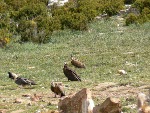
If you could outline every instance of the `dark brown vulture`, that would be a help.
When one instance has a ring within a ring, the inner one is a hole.
[[[65,96],[65,94],[63,90],[63,86],[62,83],[58,82],[60,83],[55,82],[51,82],[51,91],[55,93],[55,97],[58,95],[60,95],[60,97]]]
[[[9,78],[13,79],[17,85],[26,86],[27,85],[31,85],[29,86],[34,85],[38,85],[33,81],[25,78],[19,77],[17,77],[19,76],[13,73],[9,72],[8,71],[9,77]]]
[[[65,63],[64,66],[63,71],[65,75],[68,79],[69,82],[69,80],[72,81],[81,81],[80,77],[77,75],[75,71],[71,70],[67,65],[67,63]]]
[[[81,62],[77,59],[75,59],[75,58],[71,56],[71,64],[78,68],[85,68],[85,64]]]

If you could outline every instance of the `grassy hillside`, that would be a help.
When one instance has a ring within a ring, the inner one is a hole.
[[[26,110],[23,112],[34,112],[38,110],[51,109],[56,109],[57,103],[59,99],[54,97],[53,93],[50,90],[50,83],[52,80],[56,81],[60,81],[67,85],[66,92],[67,95],[74,93],[80,90],[85,87],[90,88],[94,93],[93,97],[96,104],[102,102],[106,99],[105,97],[95,96],[96,95],[100,95],[100,88],[96,90],[96,86],[101,83],[110,82],[117,83],[117,86],[131,86],[136,89],[141,86],[150,85],[150,68],[149,70],[150,62],[150,23],[147,23],[141,26],[136,26],[134,25],[126,27],[123,27],[118,19],[112,18],[111,20],[97,21],[91,24],[88,32],[73,31],[67,30],[54,33],[51,37],[50,43],[44,44],[39,45],[31,43],[20,44],[16,43],[9,44],[7,48],[3,49],[0,49],[0,109],[5,109],[9,112],[16,110]],[[8,79],[7,71],[13,72],[27,78],[29,78],[34,80],[39,84],[30,88],[19,88],[12,80]],[[65,62],[69,63],[69,66],[77,72],[83,81],[81,82],[68,82],[62,71],[63,66]],[[70,63],[70,58],[71,54],[73,55],[85,63],[87,69],[78,69],[73,67]],[[21,96],[24,94],[29,94],[33,95],[34,93],[44,95],[42,101],[34,102],[29,105],[30,99]],[[122,96],[121,98],[123,106],[131,105],[136,103],[135,93],[127,98],[131,101],[127,101],[126,97]],[[122,69],[127,70],[127,75],[123,75],[121,76],[117,74],[117,70]],[[123,107],[123,111],[128,112],[136,112],[136,109],[127,108]],[[24,101],[19,104],[13,103],[15,98],[20,98]],[[141,91],[147,92],[149,90],[141,89]]]

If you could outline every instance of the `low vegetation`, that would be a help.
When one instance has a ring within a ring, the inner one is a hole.
[[[129,25],[134,23],[138,24],[142,24],[146,22],[150,22],[150,0],[137,0],[133,3],[132,7],[137,8],[139,10],[140,14],[139,15],[131,14],[127,15],[126,21],[126,25]]]
[[[127,25],[135,23],[139,24],[147,22],[149,22],[150,19],[149,14],[150,10],[149,7],[150,1],[148,0],[114,0],[116,1],[108,0],[83,0],[71,1],[71,0],[63,6],[60,7],[55,4],[52,6],[48,7],[48,0],[21,0],[23,1],[17,0],[6,0],[4,1],[0,1],[0,12],[1,14],[0,19],[1,17],[0,24],[0,33],[4,31],[5,31],[5,35],[0,35],[0,39],[8,38],[12,41],[16,36],[20,36],[20,41],[24,42],[47,43],[49,40],[53,32],[66,29],[78,30],[83,31],[88,30],[89,24],[90,23],[94,21],[96,16],[98,16],[102,14],[106,14],[109,16],[113,16],[117,14],[121,10],[125,8],[124,6],[126,2],[127,3],[132,4],[132,7],[134,7],[140,10],[140,15],[130,15],[132,14],[126,15],[127,20],[125,25]]]

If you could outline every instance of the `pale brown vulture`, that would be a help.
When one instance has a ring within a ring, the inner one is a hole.
[[[60,97],[65,96],[65,94],[63,90],[63,86],[62,83],[52,82],[51,83],[51,91],[55,93],[55,98],[58,94]]]
[[[81,81],[80,77],[76,74],[76,72],[71,69],[67,66],[67,63],[65,63],[64,66],[63,71],[65,75],[68,79],[69,82],[69,80],[72,81]]]
[[[81,62],[77,59],[71,56],[71,64],[78,68],[85,68],[85,64]]]

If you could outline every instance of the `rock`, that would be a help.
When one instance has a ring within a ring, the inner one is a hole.
[[[111,97],[107,98],[100,106],[100,104],[95,106],[93,109],[93,113],[121,113],[121,104],[119,99],[118,98],[114,98]]]
[[[14,102],[15,103],[22,103],[24,101],[22,99],[18,98],[16,98]]]
[[[118,70],[118,72],[120,75],[124,75],[128,73],[124,70]]]
[[[6,113],[8,111],[5,109],[0,109],[0,113]]]
[[[67,0],[48,0],[48,5],[49,7],[53,5],[53,4],[57,4],[57,6],[62,6],[67,2],[69,1]]]
[[[32,95],[30,94],[23,94],[22,97],[30,97]]]
[[[32,106],[32,102],[31,101],[27,103],[28,106]]]
[[[73,95],[63,98],[61,98],[58,104],[58,108],[60,111],[60,113],[93,113],[94,101],[92,99],[91,95],[91,91],[89,89],[85,88],[83,89],[77,93]]]
[[[40,95],[34,94],[34,95],[30,97],[31,101],[35,101],[36,102],[42,99],[42,96]]]

